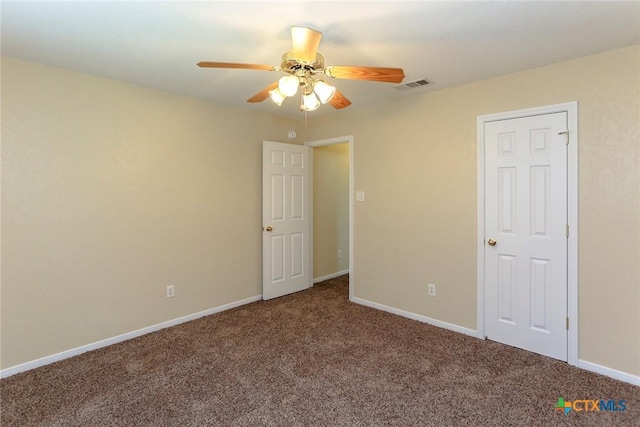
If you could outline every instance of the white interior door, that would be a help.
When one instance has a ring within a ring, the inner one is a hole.
[[[310,182],[311,178],[310,161],[310,148],[305,146],[264,141],[263,148],[263,298],[266,300],[310,288],[312,282],[311,259],[312,254],[311,245]]]
[[[554,113],[485,123],[484,131],[485,145],[485,186],[484,321],[485,335],[490,339],[562,360],[567,360],[567,150],[564,133],[567,129],[567,112]]]

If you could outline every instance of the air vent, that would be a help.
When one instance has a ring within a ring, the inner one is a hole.
[[[431,83],[426,79],[421,79],[416,81],[415,81],[403,84],[403,85],[396,86],[397,89],[402,90],[408,90],[428,85]]]

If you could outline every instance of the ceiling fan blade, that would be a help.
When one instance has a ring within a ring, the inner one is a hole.
[[[275,71],[276,67],[270,65],[254,64],[235,63],[217,62],[212,62],[204,61],[197,64],[199,67],[210,68],[226,68],[245,69],[264,70],[271,71]]]
[[[302,62],[310,63],[314,61],[322,37],[322,33],[305,27],[295,27],[291,27],[293,47],[292,52],[296,59]]]
[[[328,77],[336,78],[373,81],[393,83],[401,83],[405,76],[403,70],[399,68],[373,67],[357,66],[329,66],[325,68],[324,72]]]
[[[336,90],[336,91],[333,97],[329,102],[335,109],[340,109],[345,108],[351,105],[351,101],[344,96],[340,91]]]
[[[254,95],[254,96],[248,99],[247,102],[252,103],[256,103],[261,102],[268,98],[269,96],[268,92],[278,87],[278,80],[270,85]]]

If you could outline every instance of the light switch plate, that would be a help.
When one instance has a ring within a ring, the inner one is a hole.
[[[364,191],[356,191],[356,201],[361,201],[361,202],[365,200],[365,195]]]

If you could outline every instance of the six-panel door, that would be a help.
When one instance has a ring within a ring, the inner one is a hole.
[[[305,146],[264,141],[263,146],[263,299],[270,299],[309,288],[311,284],[311,256],[310,235],[311,231],[310,204],[310,148]]]
[[[563,133],[567,128],[567,113],[562,112],[485,123],[485,238],[495,240],[495,245],[485,244],[485,334],[490,339],[562,360],[567,360],[567,332],[566,328],[567,306],[567,150]]]

